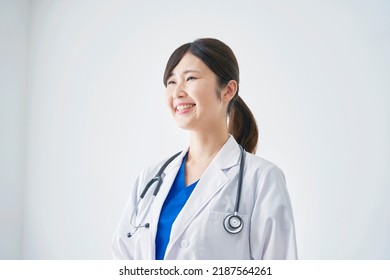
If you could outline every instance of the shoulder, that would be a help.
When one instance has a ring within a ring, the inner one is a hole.
[[[267,198],[273,201],[272,203],[275,203],[275,201],[279,201],[279,204],[287,205],[289,205],[289,197],[287,189],[285,176],[283,171],[275,164],[270,161],[258,156],[251,154],[246,154],[245,171],[246,176],[248,184],[256,187],[254,189],[256,197],[262,197],[262,200]],[[274,204],[274,206],[278,204]]]
[[[246,172],[250,173],[254,176],[259,176],[261,177],[267,175],[265,174],[276,176],[282,176],[284,179],[284,175],[283,172],[277,165],[270,161],[259,156],[246,152],[245,155],[245,160]]]

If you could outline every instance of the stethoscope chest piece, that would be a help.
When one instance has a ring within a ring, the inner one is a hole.
[[[242,218],[236,214],[229,214],[224,220],[224,227],[228,233],[234,234],[239,233],[242,229],[244,224]]]

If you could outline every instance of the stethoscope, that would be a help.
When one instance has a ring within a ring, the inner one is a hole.
[[[135,208],[130,218],[130,223],[131,227],[135,229],[133,232],[129,232],[127,235],[128,238],[132,237],[138,229],[143,228],[149,228],[151,224],[147,223],[143,223],[145,218],[149,212],[155,198],[159,191],[163,181],[162,176],[161,176],[165,169],[181,152],[178,153],[169,158],[161,167],[158,172],[146,185],[139,198]],[[239,233],[242,230],[244,223],[242,219],[238,214],[239,208],[243,177],[243,172],[245,160],[245,153],[244,149],[240,145],[241,154],[239,175],[238,182],[235,205],[233,213],[226,216],[223,222],[223,226],[228,233],[235,234]],[[153,193],[152,201],[150,202],[140,223],[136,226],[133,222],[133,220],[141,202],[144,198],[150,188],[156,181],[157,184]]]

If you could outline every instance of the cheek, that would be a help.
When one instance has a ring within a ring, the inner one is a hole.
[[[215,91],[209,88],[204,88],[204,89],[200,91],[197,97],[202,102],[204,106],[215,106],[218,101],[217,95]]]

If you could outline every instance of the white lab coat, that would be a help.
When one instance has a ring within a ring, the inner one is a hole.
[[[235,204],[240,163],[240,147],[231,135],[228,140],[215,157],[199,181],[188,200],[172,225],[170,240],[165,252],[165,259],[244,259],[297,259],[297,254],[295,230],[292,210],[282,171],[272,163],[252,154],[246,153],[239,214],[245,223],[241,232],[234,234],[229,233],[224,229],[223,221],[227,215],[232,214]],[[151,205],[144,221],[150,224],[150,228],[141,228],[129,239],[126,234],[134,230],[130,225],[130,217],[147,182],[156,175],[162,163],[145,170],[136,181],[113,238],[112,251],[114,259],[155,259],[155,239],[160,211],[175,178],[184,157],[188,149],[186,149],[167,166],[164,172],[161,189]],[[133,224],[138,224],[148,208],[156,182],[141,202],[137,211]]]

